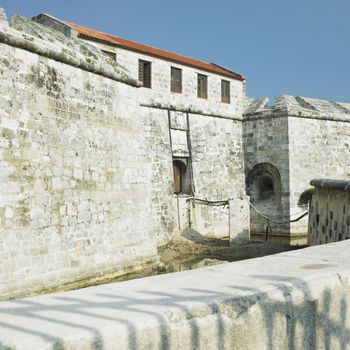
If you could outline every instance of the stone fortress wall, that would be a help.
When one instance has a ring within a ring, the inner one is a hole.
[[[146,126],[152,120],[152,128],[146,130],[146,137],[150,142],[149,151],[151,155],[153,185],[152,198],[158,239],[160,244],[166,243],[176,228],[177,232],[189,226],[207,236],[221,237],[230,235],[229,211],[228,207],[214,207],[186,201],[191,197],[215,201],[244,198],[246,202],[244,179],[242,139],[242,113],[245,106],[245,83],[244,78],[235,79],[196,68],[154,56],[154,53],[147,54],[127,49],[123,45],[101,40],[99,33],[70,23],[70,28],[78,31],[77,35],[80,39],[114,55],[117,62],[128,70],[133,78],[137,79],[139,71],[139,59],[151,63],[151,88],[141,87],[139,93],[143,119]],[[188,170],[190,189],[186,194],[174,195],[173,172],[172,162],[178,159],[185,162]],[[181,93],[171,91],[171,67],[182,69]],[[207,76],[208,82],[207,98],[197,98],[197,77],[198,73]],[[229,81],[230,87],[230,95],[229,104],[221,101],[221,80]],[[176,222],[169,222],[169,213],[175,211]]]
[[[254,100],[245,97],[245,79],[235,79],[99,42],[82,40],[73,26],[50,17],[46,25],[17,16],[9,27],[5,14],[1,11],[0,34],[1,143],[0,254],[0,299],[23,295],[75,281],[124,274],[136,269],[157,264],[157,247],[188,227],[207,237],[229,237],[232,242],[248,238],[249,222],[247,193],[256,208],[267,216],[286,223],[282,225],[271,223],[269,235],[274,239],[294,244],[306,242],[307,218],[295,224],[287,223],[300,212],[296,205],[299,194],[308,187],[309,181],[315,176],[335,176],[349,171],[350,105],[290,96],[279,96],[274,107],[269,107],[266,99]],[[150,61],[152,65],[152,88],[141,87],[137,74],[138,59]],[[253,237],[260,237],[266,231],[266,221],[251,208],[250,228]],[[170,92],[170,69],[174,66],[183,70],[182,94]],[[197,98],[197,73],[205,73],[208,79],[208,99]],[[230,81],[230,103],[223,103],[219,97],[222,79]],[[117,62],[108,58],[101,50],[116,52]],[[177,176],[181,177],[181,191],[176,191]]]
[[[242,126],[243,82],[239,81],[240,89],[232,88],[232,114],[209,101],[199,110],[192,111],[191,96],[183,104],[164,109],[164,105],[156,107],[150,97],[146,105],[144,89],[124,67],[110,60],[96,47],[75,37],[67,37],[58,31],[21,17],[15,17],[10,27],[3,12],[0,26],[1,108],[1,134],[0,153],[1,157],[0,248],[0,299],[26,295],[67,283],[94,278],[110,277],[157,264],[157,246],[166,242],[177,232],[189,224],[202,233],[221,236],[230,234],[228,208],[211,208],[186,201],[190,195],[174,195],[173,157],[187,159],[192,172],[190,180],[197,196],[209,199],[230,199],[234,208],[241,201],[245,202],[242,139]],[[237,217],[231,228],[237,235],[248,230],[248,226]],[[173,99],[169,95],[168,106]]]
[[[150,166],[147,156],[147,146],[143,134],[139,132],[142,126],[139,104],[129,96],[138,92],[122,69],[112,69],[118,81],[74,67],[69,59],[62,63],[36,53],[40,50],[47,55],[62,53],[62,61],[68,57],[78,60],[94,56],[96,65],[101,65],[101,72],[108,72],[109,68],[100,52],[92,47],[78,46],[88,54],[82,55],[73,41],[66,45],[63,36],[50,30],[41,31],[39,26],[17,17],[14,26],[23,29],[18,31],[1,22],[1,48],[0,52],[1,70],[1,124],[0,153],[1,157],[0,250],[0,298],[12,297],[95,276],[124,273],[134,268],[157,263],[156,238],[153,231],[150,189]],[[41,39],[28,33],[40,30]]]
[[[186,156],[189,148],[191,149],[191,159],[187,158],[191,169],[192,185],[195,197],[212,201],[244,198],[247,202],[244,190],[244,176],[242,142],[242,122],[240,121],[195,114],[170,111],[154,108],[142,108],[142,118],[146,127],[146,138],[149,145],[148,149],[152,170],[152,199],[155,228],[160,243],[164,243],[171,237],[174,232],[182,230],[189,226],[206,236],[222,237],[230,235],[229,218],[229,209],[225,207],[213,207],[188,201],[194,194],[174,194],[174,187],[173,162],[174,157]],[[173,215],[173,219],[170,225],[168,222],[171,211]],[[169,135],[169,126],[168,117],[170,117],[170,129],[171,141]],[[210,143],[206,142],[210,138]],[[179,123],[180,118],[183,122]],[[177,121],[175,125],[175,116]]]
[[[221,237],[230,235],[229,211],[227,207],[214,207],[187,201],[192,196],[211,201],[226,200],[234,198],[246,198],[244,180],[242,138],[242,113],[245,106],[245,79],[235,79],[181,64],[119,46],[96,39],[82,31],[77,34],[82,40],[91,44],[106,52],[114,53],[118,63],[127,68],[133,78],[138,79],[139,59],[151,63],[151,88],[141,87],[139,93],[143,119],[145,125],[152,123],[150,130],[146,130],[146,138],[150,141],[149,151],[151,155],[153,182],[152,200],[157,226],[156,231],[160,244],[165,243],[175,230],[182,230],[189,226],[207,236]],[[191,190],[180,195],[174,195],[173,172],[172,163],[174,159],[181,159],[185,161],[190,174]],[[171,66],[182,70],[182,86],[181,93],[171,92]],[[197,74],[207,75],[208,83],[207,98],[197,98]],[[230,81],[230,103],[222,103],[221,98],[221,80]],[[169,222],[169,213],[175,211],[175,221]],[[72,25],[73,30],[81,29]]]
[[[281,221],[289,217],[290,212],[289,203],[289,159],[288,152],[289,148],[288,131],[288,119],[283,115],[275,115],[273,119],[271,116],[271,110],[266,110],[267,99],[261,99],[252,104],[246,113],[243,137],[244,141],[246,181],[247,190],[253,205],[262,213],[268,217]],[[254,209],[250,209],[251,223],[251,236],[257,238],[266,232],[266,220],[261,217]],[[280,238],[285,236],[289,240],[290,228],[288,224],[284,225],[277,225],[270,223],[272,232],[269,232],[270,237]]]
[[[288,96],[281,96],[276,98],[274,107],[268,107],[266,99],[256,100],[252,102],[245,115],[244,130],[244,144],[247,185],[256,207],[262,212],[280,222],[297,218],[301,211],[297,204],[300,194],[305,190],[310,187],[309,182],[316,177],[337,177],[350,172],[350,104]],[[271,224],[272,230],[271,237],[277,240],[298,243],[306,242],[307,228],[307,217],[299,221],[285,225],[277,225]],[[251,235],[264,234],[266,227],[266,220],[262,219],[251,209]]]
[[[126,68],[134,79],[138,79],[138,60],[144,60],[151,63],[152,77],[151,88],[141,88],[140,95],[140,103],[147,105],[180,110],[187,110],[198,111],[207,114],[222,115],[230,118],[235,117],[241,117],[244,109],[245,87],[242,81],[208,72],[202,69],[189,67],[178,63],[169,61],[139,52],[135,52],[119,47],[82,38],[80,39],[98,47],[102,50],[115,53],[118,64]],[[170,81],[171,67],[182,69],[182,93],[171,92]],[[208,76],[208,96],[206,99],[197,97],[197,74],[202,74]],[[223,79],[230,82],[230,103],[221,103],[221,80]]]
[[[312,179],[311,185],[315,186],[315,193],[313,194],[310,207],[308,237],[308,246],[316,245],[346,240],[350,238],[350,180],[322,179]]]

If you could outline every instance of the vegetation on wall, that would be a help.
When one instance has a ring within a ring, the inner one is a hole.
[[[304,209],[308,209],[312,198],[312,196],[314,193],[314,188],[309,188],[305,190],[300,194],[297,205],[301,208]]]

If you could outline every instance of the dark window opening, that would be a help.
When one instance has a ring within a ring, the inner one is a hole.
[[[221,101],[224,103],[230,103],[230,82],[225,80],[221,80]]]
[[[150,88],[151,88],[151,62],[146,61],[142,60],[139,60],[139,75],[138,80],[143,83],[143,87]]]
[[[101,50],[104,54],[114,61],[115,61],[117,60],[116,53],[103,50]]]
[[[174,67],[171,67],[171,92],[180,93],[182,93],[182,70]]]
[[[175,161],[173,162],[174,176],[174,192],[177,193],[181,193],[182,191],[182,178],[183,174],[182,167],[179,162]]]
[[[261,199],[267,199],[274,195],[274,186],[273,181],[270,177],[266,176],[264,176],[259,179],[258,186],[259,195],[258,198]]]
[[[190,194],[191,192],[191,184],[189,168],[187,165],[187,159],[178,159],[173,161],[174,184],[174,193],[179,194]]]
[[[207,90],[207,77],[206,75],[198,74],[197,94],[197,95],[200,99],[201,98],[207,99],[208,95]]]

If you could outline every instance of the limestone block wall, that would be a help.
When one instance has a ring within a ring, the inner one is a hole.
[[[244,180],[242,136],[242,122],[234,120],[188,113],[189,126],[186,126],[186,115],[181,114],[185,121],[183,126],[178,125],[178,130],[173,129],[174,125],[170,117],[173,113],[163,109],[142,107],[143,129],[147,150],[147,157],[151,165],[151,191],[154,225],[154,229],[158,238],[158,244],[166,243],[173,234],[190,226],[202,235],[220,237],[229,235],[229,213],[228,206],[222,207],[210,207],[206,205],[185,201],[193,197],[214,201],[242,197],[244,193]],[[190,149],[191,157],[189,157],[189,151],[181,152],[181,156],[188,156],[188,166],[192,168],[191,185],[193,193],[175,195],[174,190],[173,157],[178,156],[179,148],[174,130],[180,132],[181,127],[187,134],[189,144],[182,148]],[[170,141],[170,132],[173,137]]]
[[[290,201],[291,211],[298,211],[297,202],[300,194],[306,189],[310,187],[309,183],[315,177],[332,178],[337,177],[350,172],[350,114],[346,114],[342,119],[342,114],[334,116],[331,114],[317,119],[294,117],[289,117],[290,163]],[[306,232],[307,218],[297,223],[291,225],[292,233],[299,234]]]
[[[152,217],[154,222],[153,231],[157,239],[158,245],[164,244],[170,239],[177,228],[177,210],[174,192],[174,181],[172,161],[172,153],[170,143],[168,117],[168,112],[165,110],[141,107],[141,112],[139,116],[143,122],[142,131],[144,142],[145,152],[145,156],[150,165],[151,191],[150,193],[151,197]]]
[[[243,132],[245,169],[247,191],[254,206],[263,214],[277,221],[282,222],[290,216],[289,199],[289,149],[288,126],[288,119],[286,115],[275,113],[273,110],[247,115],[244,121],[244,134]],[[276,173],[274,183],[276,194],[269,198],[259,198],[258,189],[256,184],[264,175],[273,176],[269,173],[274,168]],[[250,211],[251,233],[252,237],[256,237],[265,235],[267,223],[252,207]],[[271,239],[280,241],[289,242],[289,225],[278,225],[270,223],[271,229],[268,234]]]
[[[216,201],[227,200],[231,198],[238,198],[244,196],[244,168],[242,140],[242,122],[230,119],[216,118],[208,116],[190,114],[190,126],[193,174],[195,193],[195,198],[205,199],[212,201]],[[210,236],[229,236],[229,212],[228,207],[221,207],[209,206],[197,203],[191,206],[191,219],[193,226],[200,232]]]
[[[132,79],[138,79],[139,59],[151,62],[151,88],[141,88],[138,95],[143,123],[143,131],[148,149],[147,158],[151,166],[151,190],[154,231],[157,236],[158,244],[164,244],[175,232],[190,226],[205,235],[229,236],[229,215],[228,208],[210,208],[206,206],[190,206],[186,201],[191,194],[212,200],[222,199],[226,200],[235,196],[242,196],[244,185],[242,138],[242,112],[245,101],[245,87],[243,81],[228,78],[137,52],[91,40],[80,38],[81,42],[91,44],[103,51],[113,52],[116,56],[117,64],[125,68]],[[173,161],[174,157],[183,158],[191,174],[191,179],[187,180],[190,190],[180,195],[174,195],[174,184]],[[181,68],[182,72],[182,93],[171,93],[171,67]],[[197,98],[197,73],[208,76],[208,99]],[[221,103],[221,80],[230,81],[230,103]]]
[[[312,179],[311,185],[315,186],[315,192],[312,198],[310,209],[308,228],[308,245],[317,245],[345,240],[350,238],[350,180],[338,180]]]
[[[141,59],[151,62],[152,66],[151,70],[152,78],[152,88],[142,88],[140,93],[141,103],[156,105],[165,105],[180,109],[191,109],[194,111],[201,111],[205,113],[221,114],[227,116],[233,116],[240,117],[243,112],[245,93],[244,82],[232,79],[205,71],[178,64],[147,55],[100,43],[89,42],[104,50],[116,53],[118,63],[126,68],[134,79],[138,79],[138,60]],[[175,93],[170,91],[170,81],[171,67],[180,68],[182,71],[182,93]],[[197,97],[197,73],[208,76],[208,98],[205,99]],[[223,79],[230,82],[230,103],[221,103],[221,80]]]
[[[0,43],[0,192],[0,298],[15,297],[69,282],[111,274],[120,274],[156,261],[156,237],[153,229],[150,182],[151,166],[147,157],[148,145],[141,130],[143,126],[137,101],[137,88],[51,59],[24,49]],[[31,45],[41,45],[39,41],[26,35]],[[43,52],[49,52],[43,41]],[[26,41],[17,41],[25,48]],[[1,38],[7,36],[2,31]]]
[[[204,235],[230,235],[228,208],[213,209],[196,207],[188,214],[187,195],[177,196],[174,191],[173,157],[187,157],[193,171],[191,187],[195,196],[211,200],[235,198],[244,193],[244,183],[241,117],[214,115],[208,105],[203,106],[200,114],[178,112],[178,117],[163,106],[159,108],[142,107],[143,94],[135,80],[119,65],[111,64],[97,48],[75,38],[67,38],[61,33],[17,16],[11,29],[6,23],[0,26],[0,66],[2,78],[0,84],[0,156],[1,164],[0,231],[0,299],[26,295],[70,283],[123,274],[135,269],[154,265],[157,261],[157,245],[164,244],[178,231],[190,225]]]
[[[268,200],[259,202],[257,208],[263,213],[270,217],[287,221],[298,217],[302,210],[297,205],[300,194],[307,189],[312,178],[323,176],[336,177],[350,172],[350,104],[299,97],[287,96],[278,96],[274,107],[268,108],[264,100],[256,100],[252,102],[246,113],[244,135],[245,142],[244,147],[248,190],[252,196],[252,186],[251,175],[262,176],[260,168],[255,171],[251,171],[259,164],[270,163],[277,168],[281,178],[281,209],[276,206],[276,201]],[[280,231],[282,235],[288,234],[291,242],[301,243],[306,242],[307,232],[307,216],[298,221],[285,225],[272,226],[272,231]],[[267,221],[251,211],[252,233],[262,231]]]

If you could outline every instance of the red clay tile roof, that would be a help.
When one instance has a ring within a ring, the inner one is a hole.
[[[213,63],[208,63],[177,54],[132,41],[124,39],[119,37],[94,30],[81,26],[71,22],[66,22],[78,31],[80,37],[89,40],[101,42],[133,51],[170,61],[210,72],[230,78],[242,81],[245,80],[243,76]]]

